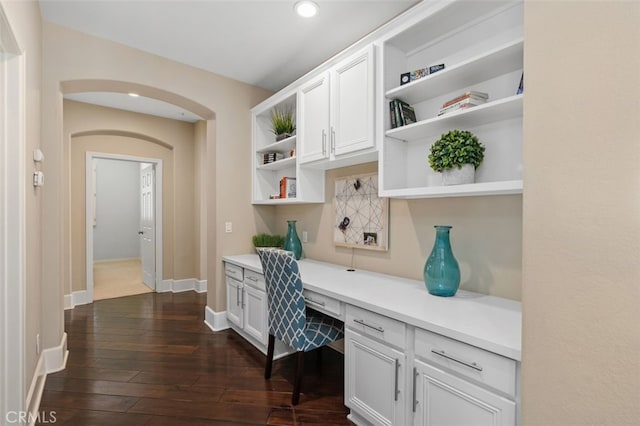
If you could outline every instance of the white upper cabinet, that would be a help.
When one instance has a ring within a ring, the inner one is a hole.
[[[324,72],[299,89],[299,107],[298,111],[300,119],[299,129],[300,147],[300,163],[307,163],[312,161],[323,160],[329,157],[328,143],[329,133],[329,105],[330,91],[329,72]]]
[[[444,2],[416,14],[413,20],[400,25],[382,41],[382,92],[377,97],[382,119],[377,124],[380,152],[380,195],[401,198],[417,198],[522,193],[522,116],[523,94],[516,94],[523,72],[523,5],[521,0],[502,1],[454,1]],[[486,148],[483,163],[476,169],[476,179],[474,184],[442,186],[441,175],[430,168],[428,161],[431,146],[442,134],[451,130],[467,130],[473,132]],[[489,95],[487,102],[478,106],[438,115],[444,103],[469,91],[483,92]],[[414,107],[417,122],[392,129],[390,101],[398,99]],[[444,69],[403,84],[399,81],[401,74],[444,63]]]
[[[298,110],[300,122],[299,131],[300,163],[313,167],[328,169],[375,160],[377,157],[374,133],[374,113],[375,107],[374,90],[375,86],[374,55],[374,46],[370,46],[344,60],[309,81],[300,88]]]

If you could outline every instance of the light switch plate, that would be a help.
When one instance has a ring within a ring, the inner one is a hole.
[[[232,222],[225,222],[225,232],[227,233],[231,233],[232,231]]]

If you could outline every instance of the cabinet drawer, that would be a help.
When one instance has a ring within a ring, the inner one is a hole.
[[[264,275],[248,269],[244,271],[244,283],[263,291],[266,291],[266,285]]]
[[[516,390],[516,361],[459,341],[451,339],[441,335],[420,329],[416,329],[415,338],[415,357],[424,359],[433,365],[442,367],[455,372],[473,381],[495,389],[515,398]]]
[[[243,281],[243,268],[239,266],[226,262],[225,263],[225,275],[232,277],[237,280],[242,281]]]
[[[405,325],[404,323],[373,312],[347,304],[345,325],[361,333],[375,338],[391,344],[399,348],[405,348]]]
[[[335,318],[342,320],[344,320],[344,315],[341,302],[335,299],[304,288],[303,293],[306,305],[310,308],[317,310]]]

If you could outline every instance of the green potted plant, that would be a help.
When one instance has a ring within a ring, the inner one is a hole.
[[[295,120],[291,108],[272,108],[271,114],[272,130],[276,137],[276,141],[282,140],[293,135],[296,129]]]
[[[468,131],[456,130],[452,130],[443,135],[431,146],[428,158],[430,166],[434,171],[442,173],[442,179],[443,185],[448,185],[473,183],[475,179],[475,170],[483,160],[485,148],[474,134]]]
[[[275,247],[282,248],[284,245],[284,237],[280,235],[273,235],[262,233],[253,236],[252,239],[253,244],[256,248],[261,247]]]

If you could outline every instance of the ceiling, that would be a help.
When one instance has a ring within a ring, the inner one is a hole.
[[[71,0],[39,0],[43,19],[79,31],[116,42],[273,91],[279,90],[418,2],[417,0],[314,0],[319,6],[319,13],[313,18],[303,18],[295,14],[293,7],[295,0],[133,0],[129,1]],[[171,110],[172,106],[118,94],[85,93],[68,97],[80,101],[190,121],[197,119],[182,110]]]

